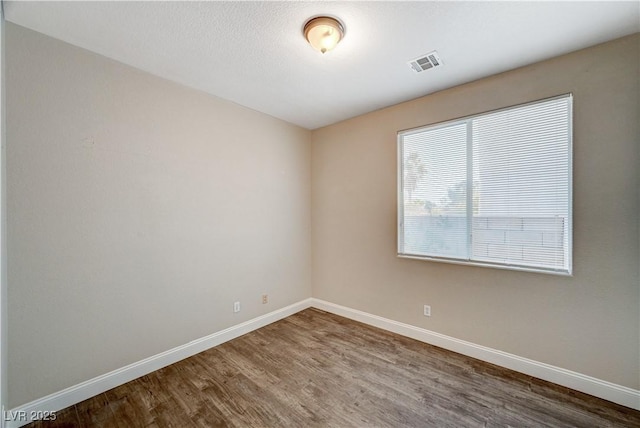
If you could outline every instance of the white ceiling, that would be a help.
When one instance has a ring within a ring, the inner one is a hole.
[[[314,129],[374,110],[484,77],[640,31],[640,2],[444,2],[313,2],[5,2],[5,19],[141,69],[310,129]],[[308,18],[320,14],[339,16],[346,26],[346,36],[335,50],[323,55],[311,48],[302,37],[302,26]],[[406,61],[434,50],[438,51],[445,66],[416,75],[407,65]]]

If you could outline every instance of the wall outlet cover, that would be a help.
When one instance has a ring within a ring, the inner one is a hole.
[[[428,305],[424,305],[424,316],[430,317],[431,315],[431,307]]]

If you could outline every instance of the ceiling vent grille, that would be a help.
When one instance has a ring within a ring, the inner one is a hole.
[[[433,51],[429,53],[412,60],[408,61],[408,65],[417,73],[421,73],[430,69],[439,67],[443,65],[443,64],[437,52]]]

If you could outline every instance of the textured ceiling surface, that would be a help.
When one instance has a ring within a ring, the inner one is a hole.
[[[149,72],[302,126],[313,129],[437,91],[640,31],[640,2],[426,2],[362,2],[5,2],[5,14],[7,20]],[[320,14],[337,15],[346,25],[346,36],[336,49],[323,55],[311,48],[302,37],[302,28],[307,19]],[[445,65],[417,75],[406,62],[436,49]]]

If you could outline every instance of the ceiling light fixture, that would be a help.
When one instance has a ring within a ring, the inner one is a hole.
[[[344,36],[344,27],[341,22],[334,18],[326,16],[321,16],[310,19],[304,26],[303,32],[305,37],[312,47],[324,54],[336,46]]]

